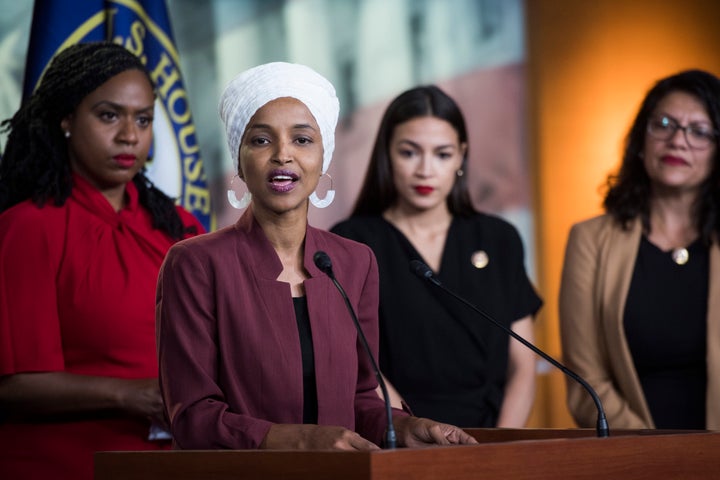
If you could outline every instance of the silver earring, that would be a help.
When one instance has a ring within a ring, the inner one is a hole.
[[[458,177],[462,177],[464,175],[464,171],[462,169],[458,169],[456,173]]]
[[[245,209],[250,203],[252,199],[252,195],[247,189],[240,200],[238,200],[236,193],[233,187],[233,183],[237,175],[231,179],[230,187],[227,191],[227,198],[230,205],[234,208],[240,210]]]
[[[330,187],[326,193],[325,197],[321,199],[318,196],[315,190],[309,197],[310,202],[317,208],[325,208],[329,206],[333,201],[335,196],[335,192],[333,188],[333,182],[332,177],[328,174],[324,172],[323,176],[327,176],[330,180]]]
[[[70,138],[71,134],[71,132],[69,131],[64,131],[64,137],[66,138]]]

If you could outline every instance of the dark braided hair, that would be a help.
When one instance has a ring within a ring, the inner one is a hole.
[[[699,70],[686,70],[658,81],[646,95],[626,139],[626,144],[620,169],[617,174],[609,176],[606,183],[607,191],[603,204],[606,211],[625,229],[629,228],[630,222],[636,218],[640,218],[646,232],[650,229],[650,210],[651,188],[650,179],[645,169],[642,156],[644,150],[648,122],[660,102],[670,93],[679,92],[690,94],[702,103],[716,132],[720,129],[720,80],[713,74]],[[699,192],[694,208],[694,223],[706,245],[711,242],[714,233],[720,239],[720,149],[717,140],[710,173],[700,186]]]
[[[63,119],[74,112],[83,99],[111,78],[125,71],[134,69],[145,73],[150,84],[154,89],[154,83],[139,58],[120,45],[109,42],[92,42],[72,45],[55,56],[44,73],[41,81],[32,95],[20,108],[13,117],[2,122],[1,126],[4,131],[9,133],[5,150],[0,161],[0,213],[29,198],[41,208],[50,198],[55,206],[64,205],[72,190],[72,174],[65,140],[60,126]],[[172,239],[181,239],[186,231],[172,199],[156,188],[146,176],[143,169],[136,174],[133,181],[138,190],[140,204],[151,213],[153,227],[165,231]]]
[[[370,162],[361,190],[351,215],[371,215],[380,214],[397,202],[398,193],[394,183],[390,154],[390,143],[396,127],[400,124],[415,118],[429,116],[444,120],[451,124],[457,133],[459,142],[467,144],[468,137],[463,114],[456,102],[436,85],[428,85],[413,88],[402,93],[393,100],[387,108],[381,121],[371,155]],[[468,217],[476,213],[471,201],[467,184],[467,176],[457,177],[447,199],[448,210],[455,216]],[[466,150],[461,169],[466,170],[468,154]]]

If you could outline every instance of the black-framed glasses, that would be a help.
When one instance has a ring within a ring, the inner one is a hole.
[[[651,118],[648,123],[647,132],[653,137],[659,140],[668,140],[674,137],[678,130],[682,130],[689,146],[695,149],[706,149],[715,143],[717,138],[717,132],[701,124],[690,124],[686,126],[681,126],[678,121],[670,117],[664,115]]]

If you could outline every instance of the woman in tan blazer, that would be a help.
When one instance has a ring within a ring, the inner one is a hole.
[[[560,293],[560,317],[562,345],[566,364],[587,380],[599,394],[611,428],[695,428],[720,429],[720,248],[717,241],[720,230],[720,166],[718,162],[718,128],[720,124],[720,80],[707,72],[691,70],[662,79],[647,94],[631,128],[619,173],[609,179],[604,205],[607,214],[574,225],[568,239]],[[590,395],[575,382],[568,382],[568,406],[579,427],[593,427],[598,416]]]

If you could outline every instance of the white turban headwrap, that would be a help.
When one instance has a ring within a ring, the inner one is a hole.
[[[339,103],[333,85],[325,78],[307,66],[282,62],[273,62],[252,68],[241,73],[228,84],[221,97],[219,104],[219,114],[225,126],[228,145],[234,164],[236,173],[238,169],[238,154],[243,135],[250,120],[257,110],[269,102],[278,98],[291,97],[300,101],[309,109],[320,129],[323,145],[323,160],[322,173],[326,173],[331,161],[335,144],[334,133],[339,114]]]

